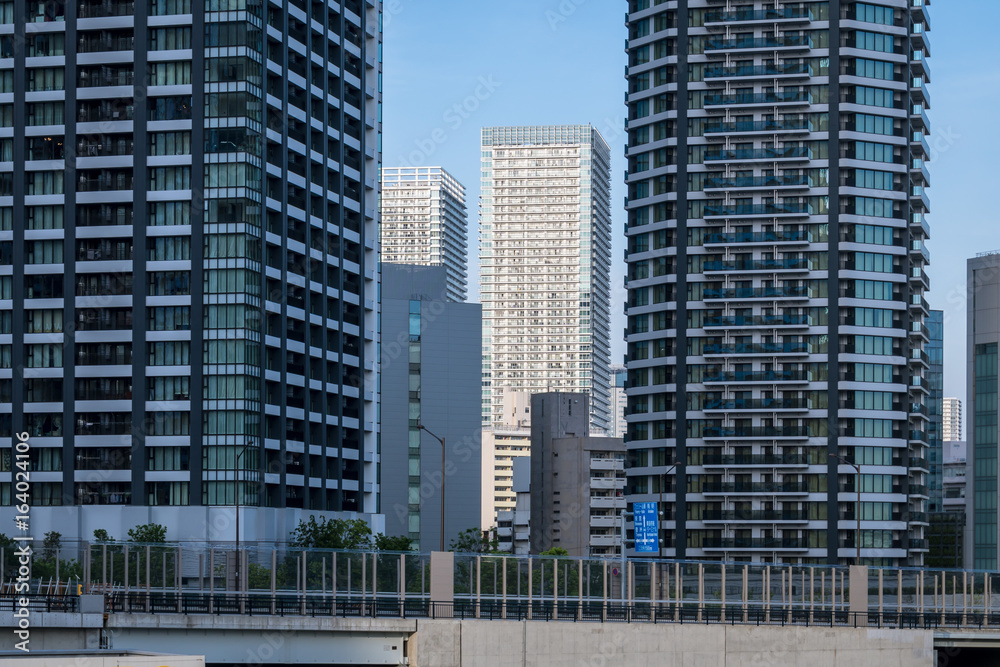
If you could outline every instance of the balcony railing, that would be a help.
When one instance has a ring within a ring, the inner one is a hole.
[[[794,409],[809,409],[809,403],[804,399],[782,399],[770,398],[768,399],[740,399],[725,401],[709,401],[704,406],[704,410],[729,410],[733,411],[746,410],[771,410]]]
[[[740,327],[763,326],[771,327],[776,326],[809,326],[808,315],[793,315],[787,314],[779,316],[766,315],[762,316],[727,316],[706,318],[704,327]]]
[[[705,262],[703,266],[705,271],[748,271],[787,270],[809,270],[809,261],[805,258],[786,258],[784,259],[740,260],[718,261]]]
[[[804,174],[790,174],[792,175],[749,177],[710,177],[706,179],[705,189],[773,188],[790,187],[812,187],[811,178]]]
[[[784,343],[744,344],[722,345],[708,345],[704,347],[703,354],[708,355],[730,354],[734,355],[777,354],[809,354],[810,350],[806,343],[786,342]]]
[[[806,494],[810,492],[809,485],[804,482],[790,482],[786,483],[705,483],[702,488],[702,493],[730,493],[734,494],[745,493],[785,493]],[[817,493],[821,492],[817,489]]]
[[[780,148],[742,149],[728,149],[706,152],[705,161],[762,160],[791,159],[812,159],[812,150],[806,147],[793,146]]]
[[[761,382],[810,382],[810,375],[803,371],[762,371],[752,372],[748,371],[726,372],[715,375],[706,376],[703,381],[707,383],[734,382],[756,383]]]
[[[713,11],[706,14],[705,23],[776,21],[787,20],[812,20],[812,13],[810,9],[798,7],[786,7],[784,8],[769,8],[760,10],[752,9],[721,11]]]
[[[705,69],[705,79],[739,77],[766,77],[788,75],[811,75],[811,67],[806,63],[784,63],[780,64],[760,65],[713,66]]]
[[[763,510],[745,511],[735,510],[731,511],[711,511],[703,512],[701,518],[702,522],[774,522],[778,523],[785,522],[799,522],[811,520],[807,512],[795,511],[783,511],[779,512]]]
[[[709,299],[761,299],[784,298],[809,298],[809,288],[796,286],[779,288],[772,287],[762,288],[742,288],[708,289],[704,290],[704,298]]]
[[[705,51],[734,50],[767,49],[790,48],[798,47],[807,49],[813,46],[812,38],[805,35],[783,35],[782,36],[760,37],[710,38],[707,42]]]
[[[810,465],[806,455],[790,453],[782,455],[727,455],[705,456],[702,461],[702,465],[709,466],[751,466]]]
[[[705,99],[705,106],[764,105],[788,103],[796,103],[809,104],[813,101],[810,92],[794,90],[796,91],[782,91],[763,93],[741,93],[708,95]]]
[[[807,438],[811,436],[810,430],[805,427],[792,426],[776,427],[763,426],[761,427],[737,428],[707,427],[702,430],[702,438],[752,439],[767,438]]]
[[[780,120],[748,121],[727,121],[707,124],[705,128],[705,134],[768,132],[793,131],[813,131],[813,126],[810,121],[802,119],[784,119]]]
[[[805,550],[811,548],[805,540],[790,538],[706,538],[701,545],[703,549],[736,549]]]

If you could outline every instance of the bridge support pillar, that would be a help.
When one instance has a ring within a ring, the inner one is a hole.
[[[869,597],[869,571],[867,566],[856,566],[850,566],[849,575],[849,610],[857,627],[866,627],[868,623]]]
[[[454,552],[432,552],[430,567],[430,598],[433,608],[433,618],[452,618],[454,613]]]

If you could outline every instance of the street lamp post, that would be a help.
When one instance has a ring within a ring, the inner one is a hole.
[[[838,459],[843,464],[851,467],[855,469],[856,473],[857,501],[856,514],[857,524],[855,541],[857,550],[856,561],[857,566],[861,564],[861,470],[860,465],[852,462],[836,454],[830,453],[829,457]]]
[[[441,482],[440,505],[440,551],[445,552],[445,490],[446,472],[445,468],[446,462],[446,455],[445,438],[436,435],[421,424],[418,424],[418,429],[427,433],[441,444],[441,469],[442,477]]]
[[[240,579],[241,571],[240,560],[241,562],[241,545],[240,522],[240,460],[247,450],[251,443],[247,443],[242,447],[235,460],[234,476],[235,494],[236,520],[236,567],[237,587],[241,590],[242,583]]]

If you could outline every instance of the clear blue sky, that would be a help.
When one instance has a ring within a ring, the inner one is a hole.
[[[613,361],[620,361],[625,347],[617,334],[623,330],[623,212],[625,55],[625,0],[505,0],[497,3],[460,0],[384,0],[383,162],[386,166],[441,165],[467,186],[470,215],[470,268],[473,275],[473,299],[478,285],[478,219],[480,127],[498,125],[593,123],[612,147],[614,263],[612,279]],[[945,393],[964,398],[965,326],[965,260],[979,251],[1000,249],[1000,207],[996,204],[1000,189],[995,167],[1000,151],[1000,60],[1000,3],[995,0],[940,0],[931,6],[931,120],[935,152],[931,165],[931,306],[946,311]]]

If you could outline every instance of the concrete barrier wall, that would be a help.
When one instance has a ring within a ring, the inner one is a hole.
[[[667,667],[836,667],[932,667],[936,664],[932,631],[831,628],[681,625],[652,625],[477,621],[420,621],[410,643],[410,667],[647,667],[652,665]]]

